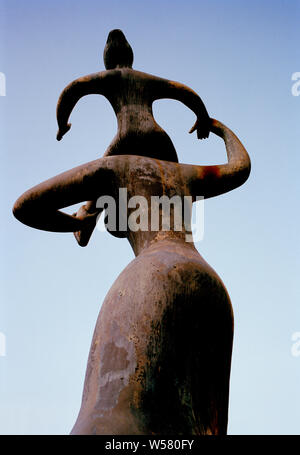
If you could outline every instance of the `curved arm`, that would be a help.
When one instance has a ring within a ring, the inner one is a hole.
[[[91,199],[96,199],[103,194],[109,194],[114,174],[112,170],[104,159],[99,159],[77,167],[52,178],[32,188],[19,197],[15,203],[13,209],[13,213],[16,218],[23,223],[31,227],[38,229],[55,232],[73,232],[82,230],[89,227],[90,223],[94,224],[94,216],[85,216],[81,219],[78,217],[69,215],[58,210],[60,209],[81,202]]]
[[[188,165],[187,171],[189,184],[192,196],[196,199],[196,196],[203,196],[207,198],[219,195],[232,190],[242,185],[248,179],[251,168],[250,158],[244,146],[233,132],[223,124],[212,118],[211,131],[220,137],[224,140],[229,163],[223,165],[207,166],[200,166]]]
[[[195,124],[190,131],[190,133],[197,130],[198,139],[208,137],[210,128],[211,120],[209,116],[205,106],[201,98],[197,93],[187,86],[178,82],[161,79],[160,82],[160,88],[158,93],[155,99],[159,99],[168,98],[178,100],[184,104],[196,114],[197,120]]]
[[[104,72],[96,73],[83,77],[77,79],[70,83],[62,92],[59,98],[57,105],[56,113],[58,126],[59,128],[57,136],[57,140],[61,140],[62,136],[69,130],[71,126],[68,122],[71,112],[80,98],[86,95],[93,94],[98,94],[105,95],[106,91],[106,79],[107,73],[105,70]]]

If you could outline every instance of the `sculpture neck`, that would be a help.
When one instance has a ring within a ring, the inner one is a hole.
[[[186,241],[191,237],[186,237],[189,235],[184,231],[177,232],[175,231],[146,231],[148,232],[139,231],[135,232],[131,231],[128,234],[127,238],[134,252],[135,256],[139,256],[141,254],[146,250],[152,246],[157,246],[161,242],[174,242],[182,244],[194,248],[194,244],[193,241]]]

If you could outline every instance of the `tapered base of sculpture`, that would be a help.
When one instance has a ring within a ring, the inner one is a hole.
[[[230,300],[223,284],[218,276],[199,254],[192,244],[163,240],[149,247],[130,263],[117,279],[108,294],[101,309],[95,330],[89,357],[81,409],[72,434],[132,435],[137,434],[159,435],[202,434],[226,434],[227,424],[229,383],[233,330],[233,316]]]

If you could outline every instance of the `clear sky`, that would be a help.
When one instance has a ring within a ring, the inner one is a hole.
[[[134,256],[126,240],[117,239],[106,233],[96,232],[87,248],[78,247],[72,235],[43,232],[26,227],[13,218],[10,210],[18,196],[32,186],[63,171],[101,156],[116,132],[116,119],[108,101],[99,96],[90,96],[80,101],[72,114],[72,129],[60,143],[56,141],[56,103],[61,90],[74,78],[104,69],[102,54],[108,32],[116,27],[123,30],[135,53],[134,68],[184,83],[194,89],[202,98],[210,115],[226,124],[237,134],[249,152],[252,162],[252,174],[244,186],[232,192],[205,202],[205,238],[195,246],[224,281],[232,301],[235,317],[235,330],[230,391],[229,434],[300,434],[300,357],[292,339],[300,331],[299,288],[299,130],[300,96],[292,96],[292,74],[300,71],[299,42],[300,4],[299,0],[152,0],[148,2],[133,0],[63,0],[39,1],[1,0],[0,7],[0,70],[6,76],[6,96],[0,96],[1,148],[1,273],[0,332],[6,337],[6,355],[0,357],[0,434],[69,434],[79,410],[88,353],[97,316],[106,293],[120,272]],[[212,135],[207,141],[197,141],[196,136],[187,134],[194,122],[194,114],[178,102],[164,99],[153,106],[156,119],[172,138],[181,162],[200,164],[220,164],[227,160],[222,141]]]

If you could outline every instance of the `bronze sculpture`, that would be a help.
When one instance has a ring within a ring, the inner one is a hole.
[[[59,98],[57,106],[57,120],[59,128],[56,139],[60,141],[72,126],[68,121],[73,108],[81,97],[91,94],[99,94],[105,96],[112,105],[118,121],[118,132],[103,156],[107,156],[128,154],[129,149],[131,155],[138,155],[170,161],[178,162],[177,153],[171,140],[167,134],[154,120],[152,110],[152,105],[155,100],[166,98],[172,98],[182,102],[196,114],[197,119],[190,132],[197,130],[197,136],[200,140],[209,136],[210,119],[203,103],[199,96],[188,87],[177,82],[164,79],[132,69],[133,57],[133,52],[122,31],[117,29],[109,33],[104,51],[104,60],[106,71],[82,77],[72,82],[64,89]],[[80,246],[86,246],[92,233],[92,224],[91,228],[80,233],[76,231],[75,236]],[[81,208],[79,215],[86,212],[94,214],[95,225],[99,213],[96,209],[95,201],[90,201]]]
[[[186,241],[187,228],[176,230],[173,222],[169,229],[151,230],[150,223],[147,230],[115,230],[112,235],[128,238],[136,257],[118,277],[104,300],[95,329],[88,362],[81,409],[71,434],[226,434],[227,426],[229,384],[233,329],[233,314],[229,296],[220,278],[199,254],[193,243]],[[87,244],[102,208],[96,207],[99,196],[108,195],[118,201],[118,188],[127,188],[128,198],[138,195],[143,196],[148,203],[148,214],[151,219],[151,196],[189,196],[195,201],[197,194],[208,198],[229,191],[243,184],[249,176],[250,162],[247,152],[232,131],[216,120],[210,119],[200,98],[185,86],[132,70],[132,51],[121,31],[110,31],[104,56],[107,71],[75,81],[62,93],[57,109],[59,129],[57,139],[61,138],[70,127],[68,120],[71,111],[79,97],[89,93],[102,93],[111,101],[118,119],[118,134],[104,157],[73,169],[48,180],[25,192],[15,203],[13,213],[21,222],[38,229],[62,232],[74,232],[78,243],[83,246]],[[197,130],[199,138],[207,137],[210,131],[224,139],[228,158],[228,164],[213,166],[201,166],[180,164],[171,140],[153,119],[151,105],[157,96],[175,97],[194,109],[198,119],[191,131]],[[73,216],[62,213],[60,209],[83,201],[89,201]],[[174,217],[174,207],[170,215]]]

